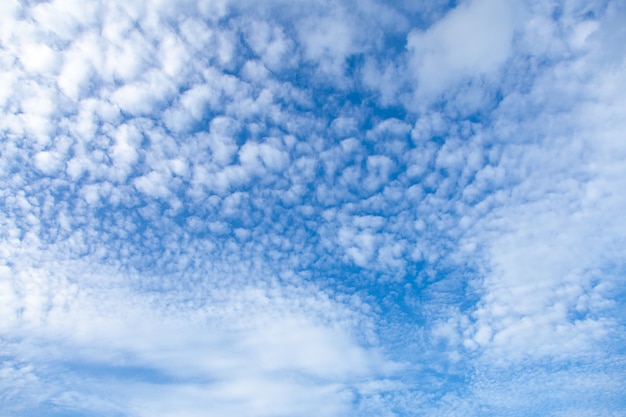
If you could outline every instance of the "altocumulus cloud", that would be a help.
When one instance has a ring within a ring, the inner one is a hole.
[[[223,0],[4,1],[0,5],[0,416],[22,416],[446,416],[616,416],[626,411],[625,303],[626,239],[626,34],[623,28],[626,10],[620,1],[471,0],[456,2],[234,2]]]

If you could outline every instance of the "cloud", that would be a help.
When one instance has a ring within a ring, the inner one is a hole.
[[[45,3],[3,2],[0,143],[0,345],[3,407],[12,415],[344,415],[555,415],[614,414],[623,408],[624,248],[624,93],[623,8],[613,3],[499,3],[488,0],[420,5],[360,2],[289,4],[263,3],[127,1],[80,5],[73,1],[57,0]]]
[[[417,96],[435,97],[443,92],[443,90],[468,78],[473,78],[494,73],[512,54],[512,44],[518,11],[515,3],[509,4],[488,0],[479,0],[468,3],[463,3],[434,24],[425,31],[415,30],[407,36],[407,47],[410,53],[410,63],[409,68],[418,83]]]
[[[202,412],[222,413],[231,410],[247,410],[254,415],[290,415],[295,412],[311,413],[319,400],[327,403],[326,413],[332,415],[349,407],[351,380],[355,377],[369,379],[373,373],[394,369],[379,354],[356,343],[360,336],[351,332],[350,319],[359,317],[358,307],[335,300],[303,283],[289,286],[267,285],[265,276],[256,284],[241,286],[224,280],[225,288],[205,291],[203,299],[187,301],[196,291],[187,284],[177,291],[151,295],[131,290],[123,277],[103,270],[81,275],[81,281],[74,281],[75,271],[86,270],[83,261],[56,261],[39,259],[40,267],[22,269],[4,267],[2,275],[4,306],[6,310],[3,332],[11,332],[16,339],[4,345],[5,353],[31,364],[12,369],[11,374],[28,371],[52,384],[48,395],[71,396],[73,380],[84,378],[99,368],[108,375],[104,380],[87,382],[86,391],[103,390],[118,400],[104,400],[106,407],[134,410],[132,415],[143,415],[150,410],[167,415],[166,410],[178,410],[188,416]],[[150,393],[161,386],[141,377],[150,373],[162,376],[171,388],[164,392],[156,410]],[[41,394],[35,385],[19,394],[28,397],[32,407],[42,403],[62,401],[49,396],[37,399]],[[68,375],[65,383],[45,373],[50,366],[59,367]],[[203,287],[221,278],[213,276],[198,284]],[[10,400],[9,405],[23,411],[27,409]],[[26,254],[12,252],[12,258],[18,260]]]

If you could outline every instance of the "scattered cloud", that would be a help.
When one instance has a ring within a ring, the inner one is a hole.
[[[105,3],[58,0],[46,2],[4,1],[0,7],[0,285],[0,416],[106,415],[115,417],[237,415],[263,416],[564,415],[618,415],[624,408],[624,276],[626,256],[624,102],[626,35],[621,24],[626,11],[618,2],[498,2],[490,0],[387,5],[376,1],[307,4],[137,0]]]

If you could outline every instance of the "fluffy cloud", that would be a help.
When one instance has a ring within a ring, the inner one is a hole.
[[[417,84],[414,101],[418,103],[432,100],[463,83],[478,82],[484,77],[491,78],[496,76],[498,70],[513,53],[513,38],[522,16],[526,12],[518,2],[505,3],[489,0],[478,0],[463,3],[449,13],[426,30],[415,30],[407,35],[407,46],[409,53],[409,64],[407,69]],[[467,105],[478,108],[482,103],[476,101],[481,99],[470,97],[485,94],[481,88],[469,93]]]
[[[470,415],[587,414],[612,415],[623,408],[623,338],[624,202],[624,54],[623,7],[615,3],[465,1],[452,8],[445,3],[384,5],[374,1],[324,4],[135,1],[81,4],[67,0],[38,3],[5,2],[1,5],[0,140],[0,315],[0,395],[10,415],[297,415]]]

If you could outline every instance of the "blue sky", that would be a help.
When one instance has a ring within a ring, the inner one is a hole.
[[[217,0],[3,1],[0,11],[0,416],[206,417],[211,416],[617,416],[626,412],[626,137],[626,9],[620,1],[477,0],[416,2],[349,1],[265,2]]]

